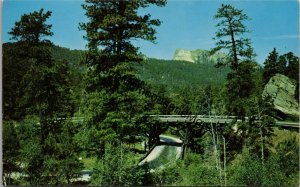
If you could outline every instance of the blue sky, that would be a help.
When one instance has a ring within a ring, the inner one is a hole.
[[[217,21],[212,18],[222,3],[232,5],[239,9],[242,9],[252,19],[244,24],[253,32],[246,35],[252,40],[254,49],[257,55],[256,59],[259,63],[263,62],[275,46],[281,55],[290,51],[299,56],[299,6],[297,0],[283,1],[275,0],[271,1],[257,0],[224,1],[218,0],[211,1],[195,0],[169,0],[165,7],[155,7],[153,6],[139,12],[150,13],[153,18],[158,18],[162,21],[162,25],[157,28],[157,44],[143,41],[134,41],[135,44],[140,47],[140,51],[150,57],[169,59],[173,57],[174,51],[178,48],[193,50],[198,48],[203,49],[210,49],[215,46],[212,38],[215,34]],[[78,29],[78,23],[88,21],[81,6],[84,1],[76,0],[4,0],[3,5],[3,37],[2,35],[3,42],[8,42],[10,37],[7,33],[14,25],[15,21],[19,20],[21,15],[41,8],[52,11],[52,15],[48,22],[53,25],[52,29],[54,36],[50,38],[55,44],[73,49],[85,49],[86,42],[83,38],[85,32]]]

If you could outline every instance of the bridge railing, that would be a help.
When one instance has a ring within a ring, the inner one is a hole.
[[[237,119],[237,116],[223,116],[207,115],[149,115],[153,117],[166,118],[184,118],[184,117],[188,118],[192,117],[201,118],[211,118],[226,119]]]

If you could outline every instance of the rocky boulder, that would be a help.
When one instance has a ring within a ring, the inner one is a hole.
[[[280,74],[275,74],[277,75],[273,76],[265,86],[263,93],[263,97],[269,96],[273,99],[274,109],[287,116],[298,117],[299,115],[299,105],[295,99],[296,83],[292,80],[285,76]]]
[[[185,61],[195,63],[216,63],[221,59],[225,59],[227,55],[221,52],[217,52],[211,56],[208,50],[204,50],[200,49],[194,50],[176,49],[175,54],[174,52],[173,60]]]

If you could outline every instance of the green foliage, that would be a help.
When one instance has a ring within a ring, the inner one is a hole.
[[[179,163],[174,163],[170,165],[169,164],[166,168],[159,170],[159,169],[152,173],[148,176],[147,177],[151,179],[151,182],[145,183],[142,185],[150,185],[155,186],[153,185],[162,186],[168,186],[176,184],[176,183],[179,179],[179,171],[180,163],[178,162]]]
[[[19,74],[21,78],[19,84],[21,85],[20,88],[15,84],[17,90],[22,89],[24,90],[16,93],[22,93],[22,95],[17,95],[17,98],[12,99],[18,104],[14,105],[20,108],[21,117],[23,117],[27,114],[37,114],[40,118],[47,113],[46,109],[48,103],[50,103],[46,96],[50,91],[48,84],[47,74],[52,65],[52,61],[48,49],[51,44],[49,40],[43,38],[53,34],[50,30],[52,26],[45,23],[47,19],[51,16],[51,12],[43,13],[43,8],[39,12],[35,11],[29,14],[25,14],[21,16],[21,20],[15,23],[15,25],[10,33],[13,39],[18,41],[11,47],[16,47],[15,50],[18,51],[16,58],[9,59],[7,64],[8,68],[12,62],[13,64],[16,60],[21,59],[21,64],[24,65],[24,72]],[[26,168],[31,184],[38,184],[41,179],[41,169],[43,161],[42,148],[39,139],[34,138],[39,135],[33,136],[33,139],[29,138],[29,141],[33,143],[32,147],[24,146],[21,146],[22,150],[21,152],[30,155],[29,158],[26,154],[23,158],[28,158],[24,164],[28,164]],[[23,141],[26,141],[26,135],[24,139],[20,139],[22,145],[24,145]],[[8,90],[12,91],[13,88]]]
[[[93,1],[87,0],[83,6],[89,19],[88,23],[81,23],[80,27],[87,32],[87,37],[89,50],[86,56],[86,63],[89,68],[86,89],[89,95],[84,107],[87,118],[87,122],[88,130],[93,137],[86,139],[94,141],[92,145],[97,152],[98,158],[104,155],[105,142],[114,142],[118,140],[122,142],[131,143],[139,133],[143,133],[143,125],[148,122],[140,119],[148,120],[143,117],[150,110],[152,105],[142,91],[145,87],[144,82],[138,79],[134,70],[132,64],[142,60],[137,48],[130,42],[134,39],[142,39],[154,42],[155,38],[155,31],[154,27],[160,25],[160,21],[156,19],[151,19],[149,14],[140,16],[137,12],[139,8],[145,8],[151,5],[164,6],[166,1]]]
[[[93,92],[88,95],[86,102],[83,108],[87,123],[85,124],[84,131],[80,131],[77,136],[80,144],[84,147],[92,151],[94,146],[97,155],[100,156],[103,154],[103,149],[98,145],[103,145],[107,142],[112,142],[116,140],[132,144],[139,140],[136,136],[142,134],[152,139],[158,136],[162,131],[157,123],[152,123],[153,119],[146,116],[152,113],[151,111],[155,112],[155,108],[150,100],[138,91],[133,91],[123,92],[123,94],[116,92],[109,94],[109,92],[104,91],[100,92]]]
[[[44,158],[43,165],[43,177],[43,182],[47,184],[54,185],[71,184],[71,179],[75,179],[75,178],[79,177],[79,172],[83,167],[82,163],[78,160],[78,156],[77,147],[73,139],[74,136],[77,131],[74,126],[72,122],[67,120],[68,121],[57,122],[54,124],[49,124],[48,128],[54,130],[50,130],[49,134],[45,137],[48,137],[43,141],[42,148]]]
[[[39,122],[39,118],[36,116],[26,116],[24,120],[19,123],[17,127],[17,132],[19,136],[21,149],[20,150],[20,160],[22,164],[23,162],[24,167],[22,168],[22,172],[28,175],[27,179],[24,180],[28,182],[27,184],[38,184],[41,179],[42,165],[43,156],[42,153],[42,147],[40,143],[41,127],[41,126]]]
[[[292,52],[287,53],[279,56],[278,51],[277,53],[276,48],[274,48],[272,52],[271,52],[266,60],[265,59],[263,72],[264,84],[268,82],[271,77],[278,73],[283,74],[287,76],[292,79],[296,80],[298,83],[299,73],[299,58],[295,56],[294,56]]]
[[[115,63],[122,61],[132,61],[136,60],[140,61],[137,55],[137,48],[131,44],[131,39],[141,39],[151,41],[155,41],[155,36],[156,30],[152,26],[160,26],[160,21],[156,19],[150,19],[151,15],[147,14],[142,16],[137,13],[137,9],[147,7],[150,5],[164,6],[167,1],[158,0],[152,1],[148,0],[144,1],[100,1],[86,0],[86,4],[82,6],[86,11],[86,15],[90,18],[90,22],[80,24],[81,29],[86,30],[87,34],[86,38],[89,42],[88,46],[90,50],[94,50],[101,46],[105,46],[105,53],[102,55],[117,54],[114,59]]]
[[[74,51],[59,47],[56,46],[44,48],[46,50],[42,53],[46,54],[47,52],[48,59],[50,54],[54,60],[53,63],[53,67],[49,68],[44,71],[38,65],[34,65],[37,61],[37,57],[32,52],[31,48],[19,42],[15,43],[7,43],[3,44],[3,89],[5,90],[3,94],[4,100],[3,108],[4,112],[3,118],[8,119],[20,120],[27,114],[31,114],[35,111],[34,106],[27,102],[32,93],[36,94],[34,91],[27,88],[29,83],[33,81],[32,78],[35,78],[35,72],[38,78],[44,77],[46,73],[51,74],[51,82],[63,92],[59,93],[72,98],[65,98],[65,103],[69,102],[70,104],[67,110],[73,113],[79,105],[82,97],[82,90],[83,84],[82,79],[86,70],[85,67],[79,64],[80,56],[83,52],[74,50]],[[43,52],[36,49],[37,54]],[[26,93],[26,89],[30,91],[30,93]],[[29,96],[26,99],[24,95]],[[39,68],[39,71],[34,69]],[[63,84],[67,86],[64,88]]]
[[[249,32],[243,22],[249,19],[247,15],[243,13],[243,10],[239,10],[230,5],[226,5],[222,4],[213,18],[220,20],[216,26],[220,29],[218,29],[215,35],[215,40],[219,39],[220,40],[216,43],[216,47],[211,51],[214,52],[224,49],[228,50],[228,59],[224,59],[224,61],[220,61],[218,65],[230,65],[230,67],[233,71],[237,71],[240,62],[249,61],[253,58],[253,50],[250,44],[251,44],[250,39],[242,37],[248,32]]]
[[[102,159],[98,160],[93,170],[93,172],[91,184],[99,186],[106,185],[110,185],[108,186],[115,185],[121,186],[136,185],[141,185],[144,173],[143,169],[137,165],[138,161],[134,154],[125,149],[122,144],[113,145],[107,144],[105,148],[105,153]]]
[[[229,180],[228,180],[230,185],[236,185],[259,186],[279,186],[286,185],[284,181],[284,177],[281,172],[279,167],[274,158],[270,158],[262,165],[259,158],[258,158],[252,154],[247,150],[243,150],[242,156],[237,158],[229,169]]]
[[[20,118],[20,114],[22,111],[18,108],[19,103],[18,103],[24,92],[24,87],[20,85],[24,75],[29,67],[26,61],[23,59],[26,52],[22,47],[17,44],[13,43],[4,43],[3,46],[3,90],[5,90],[3,93],[3,119],[9,120],[10,119],[16,120]]]
[[[76,132],[74,125],[70,121],[53,123],[49,122],[43,125],[47,130],[41,128],[41,125],[38,118],[33,116],[27,116],[18,126],[18,133],[20,138],[21,150],[20,157],[21,155],[21,162],[24,166],[22,172],[28,175],[28,178],[24,179],[30,185],[38,184],[42,185],[46,184],[51,185],[71,184],[71,179],[77,178],[79,176],[79,172],[82,168],[82,164],[79,162],[78,157],[77,148],[72,138]]]
[[[288,53],[283,55],[287,64],[285,71],[284,70],[285,75],[292,79],[297,80],[295,81],[299,82],[299,57],[295,56],[293,56],[295,55],[291,52]]]
[[[229,184],[232,185],[262,186],[276,186],[299,185],[299,175],[298,171],[299,165],[299,158],[298,153],[296,154],[297,148],[299,151],[298,145],[294,140],[290,139],[289,143],[285,142],[282,143],[281,146],[286,147],[283,149],[278,149],[276,154],[272,154],[271,156],[267,158],[263,164],[260,161],[260,159],[246,149],[244,149],[242,154],[237,157],[232,163],[229,170]],[[283,146],[286,143],[293,146],[295,152],[292,154],[296,157],[285,158],[286,155],[291,155],[288,149],[289,146]],[[291,171],[291,173],[288,172]]]
[[[23,91],[16,92],[21,94],[15,99],[13,98],[14,102],[19,104],[12,104],[21,111],[20,112],[21,117],[23,117],[27,114],[35,114],[41,117],[49,116],[53,116],[55,112],[65,116],[66,113],[69,113],[72,107],[66,105],[70,103],[68,94],[70,89],[69,85],[70,74],[70,70],[67,62],[63,60],[55,64],[52,58],[50,49],[51,49],[52,44],[49,40],[43,39],[54,34],[51,31],[51,25],[46,24],[47,19],[51,16],[50,10],[43,14],[43,8],[39,12],[35,11],[32,13],[22,15],[21,20],[15,23],[15,25],[10,33],[13,39],[18,41],[7,49],[10,56],[9,50],[14,50],[18,51],[16,58],[12,57],[8,58],[7,67],[7,71],[10,66],[15,67],[12,63],[16,60],[21,59],[21,64],[25,66],[23,70],[22,68],[23,73],[19,73],[20,77],[18,78],[20,86],[14,85],[16,90],[23,89]],[[10,79],[14,79],[13,77],[9,77],[7,81]],[[21,71],[16,69],[15,69],[15,71]],[[13,88],[7,90],[11,91]],[[11,97],[8,94],[7,97]]]
[[[246,107],[247,107],[248,100],[250,96],[254,91],[255,87],[254,89],[255,84],[253,80],[253,75],[255,64],[256,63],[246,62],[241,62],[238,67],[237,71],[228,74],[227,78],[226,87],[226,91],[227,95],[226,100],[226,108],[228,113],[233,115],[240,116],[245,116],[247,111]]]
[[[273,111],[272,113],[273,104],[272,99],[269,97],[263,98],[259,97],[261,98],[255,98],[252,102],[253,104],[251,109],[250,110],[252,109],[251,114],[252,114],[249,121],[247,131],[248,135],[247,146],[251,146],[255,149],[254,146],[255,147],[261,147],[262,150],[265,146],[265,150],[266,149],[264,154],[268,154],[268,150],[267,146],[271,148],[272,140],[271,142],[273,134],[274,136],[272,125],[276,124],[275,123],[275,119],[270,116],[274,116]],[[252,151],[259,153],[260,152],[258,148],[255,148],[257,149]],[[262,158],[263,160],[263,155]]]
[[[295,98],[298,102],[299,104],[299,57],[295,56],[293,56],[295,55],[291,52],[288,53],[283,55],[282,56],[281,60],[284,61],[286,65],[288,66],[284,67],[284,71],[283,74],[292,79],[296,81]]]
[[[77,177],[81,166],[76,155],[76,147],[73,141],[73,137],[76,131],[70,121],[59,120],[58,117],[65,118],[70,117],[74,111],[74,96],[71,91],[74,87],[74,83],[72,77],[78,75],[66,60],[59,60],[56,62],[53,60],[51,51],[52,43],[44,37],[52,36],[51,26],[46,23],[47,19],[51,16],[51,12],[43,13],[43,8],[40,11],[22,15],[21,20],[16,22],[10,33],[12,35],[12,39],[17,40],[15,44],[8,44],[7,55],[11,55],[11,52],[17,51],[17,56],[8,56],[5,69],[8,71],[11,66],[16,71],[25,71],[21,73],[17,73],[18,77],[11,76],[6,72],[8,82],[11,79],[20,81],[20,86],[13,84],[13,87],[8,86],[9,91],[17,90],[18,96],[11,99],[19,120],[25,117],[18,129],[18,133],[21,147],[20,156],[22,166],[22,173],[27,175],[24,180],[30,185],[37,185],[48,184],[52,185],[65,184],[70,184],[72,178]],[[24,65],[24,69],[17,70],[13,63],[20,59],[20,65]],[[39,117],[30,117],[27,115],[35,115]],[[8,115],[7,118],[16,116]],[[6,94],[9,100],[10,95]],[[68,150],[64,149],[68,146]]]
[[[20,171],[20,167],[18,163],[19,160],[20,144],[19,138],[16,132],[16,123],[12,121],[3,121],[3,127],[2,125],[3,135],[2,143],[3,145],[3,160],[2,158],[3,166],[2,164],[3,170],[3,178],[6,185],[17,185],[11,178],[12,173],[14,172],[18,172]]]
[[[244,153],[243,158],[242,156],[241,160],[236,161],[230,169],[233,173],[230,177],[228,182],[232,185],[243,185],[252,186],[256,185],[257,186],[262,185],[263,181],[262,168],[260,160],[256,159],[248,153]]]
[[[281,170],[285,175],[285,177],[290,178],[294,175],[299,172],[299,143],[296,139],[295,137],[290,137],[289,139],[280,143],[276,146],[276,154],[279,158],[279,160],[278,162]]]
[[[213,162],[212,160],[205,160],[201,158],[201,156],[194,154],[188,154],[186,158],[183,161],[181,165],[179,165],[180,169],[179,170],[179,179],[176,183],[176,184],[184,186],[200,186],[215,185],[219,184],[218,172],[217,171],[214,167]]]
[[[266,60],[265,59],[264,65],[264,69],[263,76],[264,84],[266,84],[272,76],[273,76],[277,73],[278,73],[277,67],[278,61],[278,51],[277,53],[276,48],[274,48],[272,52],[271,52]]]
[[[74,113],[75,105],[75,97],[73,100],[72,90],[75,86],[72,78],[77,75],[71,68],[69,64],[66,60],[55,62],[51,59],[51,54],[44,50],[49,50],[47,49],[41,49],[40,53],[41,52],[45,52],[45,55],[42,60],[37,60],[41,63],[37,64],[32,64],[29,69],[24,76],[21,84],[24,85],[24,95],[20,99],[20,109],[26,109],[24,114],[33,114],[52,117],[55,116],[63,117],[70,116],[71,113]]]
[[[82,66],[84,65],[80,64],[81,61],[82,63],[85,52],[84,50],[76,50],[78,49],[73,50],[63,47],[57,46],[59,45],[54,45],[51,49],[52,58],[56,61],[64,59],[68,61],[70,64],[74,66],[74,68],[79,68],[77,69],[83,68]]]
[[[65,117],[70,116],[74,109],[74,99],[72,102],[71,94],[72,84],[70,67],[68,66],[68,62],[64,60],[54,64],[50,68],[46,68],[39,66],[35,67],[27,74],[26,79],[31,80],[26,88],[26,93],[22,101],[24,105],[23,107],[28,106],[30,102],[30,104],[35,103],[37,104],[37,108],[32,107],[32,106],[27,109],[27,114],[37,114],[45,116],[54,117],[52,116]]]
[[[218,185],[219,178],[218,177],[218,173],[212,164],[213,160],[204,160],[201,156],[197,154],[190,153],[182,160],[177,160],[176,163],[167,166],[163,169],[158,169],[152,173],[148,177],[152,180],[150,182],[143,185],[164,185],[168,186],[172,185],[181,186],[201,186],[214,185]]]
[[[12,39],[21,42],[29,43],[33,44],[50,43],[50,41],[42,38],[49,36],[52,36],[53,34],[51,30],[52,25],[46,24],[45,25],[46,20],[50,17],[52,13],[51,11],[47,11],[46,13],[42,12],[45,10],[41,9],[39,12],[35,11],[31,13],[22,15],[21,20],[15,23],[15,27],[8,33],[12,35]]]

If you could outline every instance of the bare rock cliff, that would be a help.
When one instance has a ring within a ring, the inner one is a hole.
[[[207,50],[198,49],[194,50],[176,49],[175,54],[174,52],[173,60],[185,61],[193,63],[216,63],[221,59],[222,59],[226,58],[226,54],[225,54],[221,52],[216,52],[215,54],[211,55],[209,51]]]
[[[174,60],[181,60],[190,62],[195,63],[195,60],[192,55],[192,52],[188,50],[181,49],[177,49],[175,52],[173,59]]]

